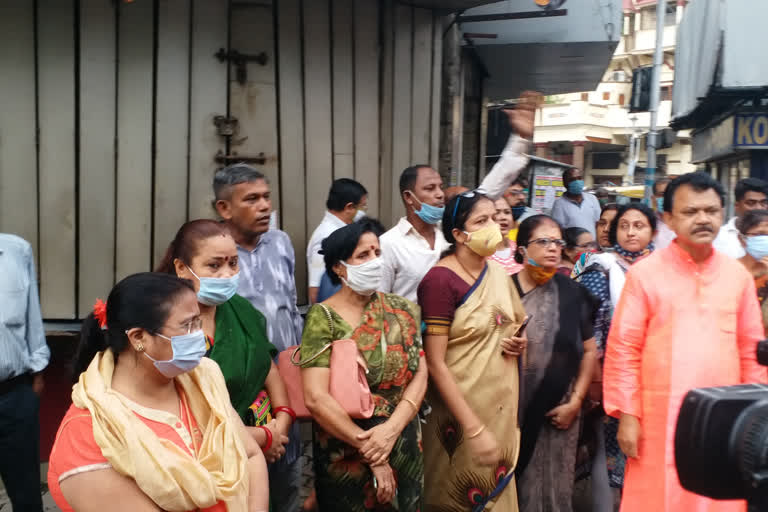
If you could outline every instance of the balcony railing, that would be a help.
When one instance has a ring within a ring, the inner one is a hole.
[[[637,117],[636,126],[641,128],[649,126],[650,118],[649,113],[630,114],[625,106],[613,105],[597,105],[582,101],[575,101],[568,103],[551,103],[543,105],[537,114],[536,125],[544,127],[551,126],[580,125],[592,125],[610,128],[619,133],[631,131],[632,123],[630,119],[633,115]],[[660,105],[658,122],[659,126],[667,126],[670,119],[671,107],[671,101],[662,101]]]

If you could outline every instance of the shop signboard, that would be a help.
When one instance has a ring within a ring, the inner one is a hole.
[[[735,115],[735,120],[733,134],[733,147],[739,149],[764,149],[768,148],[768,113],[763,112],[761,113],[740,113]]]

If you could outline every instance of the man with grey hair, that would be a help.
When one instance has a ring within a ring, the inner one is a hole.
[[[269,228],[272,209],[270,185],[263,173],[245,164],[235,164],[215,172],[213,185],[216,211],[228,224],[237,244],[240,272],[238,293],[248,301],[267,318],[267,333],[270,341],[280,351],[300,343],[303,326],[303,321],[297,306],[297,294],[295,282],[295,253],[289,237],[284,231]],[[284,457],[270,467],[270,494],[273,512],[294,511],[300,509],[299,494],[301,471],[299,458],[301,448],[298,427],[295,423],[289,432],[285,433],[291,438]]]

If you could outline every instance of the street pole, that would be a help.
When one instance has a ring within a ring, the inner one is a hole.
[[[660,99],[660,77],[663,58],[663,41],[667,0],[657,0],[656,19],[656,43],[653,62],[653,68],[650,87],[650,124],[648,138],[646,142],[647,148],[647,160],[645,184],[645,201],[648,205],[652,204],[653,184],[654,186],[657,161],[657,156],[656,152],[659,138],[657,127],[658,111]]]

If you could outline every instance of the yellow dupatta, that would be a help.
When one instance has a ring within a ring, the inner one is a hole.
[[[197,368],[175,378],[185,397],[190,410],[204,434],[196,459],[169,440],[159,438],[134,412],[125,398],[110,387],[115,365],[112,351],[99,352],[73,388],[72,398],[76,407],[89,410],[92,417],[93,435],[105,458],[118,473],[134,479],[140,489],[162,509],[171,512],[183,512],[212,506],[221,500],[225,501],[229,512],[245,512],[247,508],[249,478],[246,453],[237,426],[234,422],[224,378],[216,363],[205,357]]]

